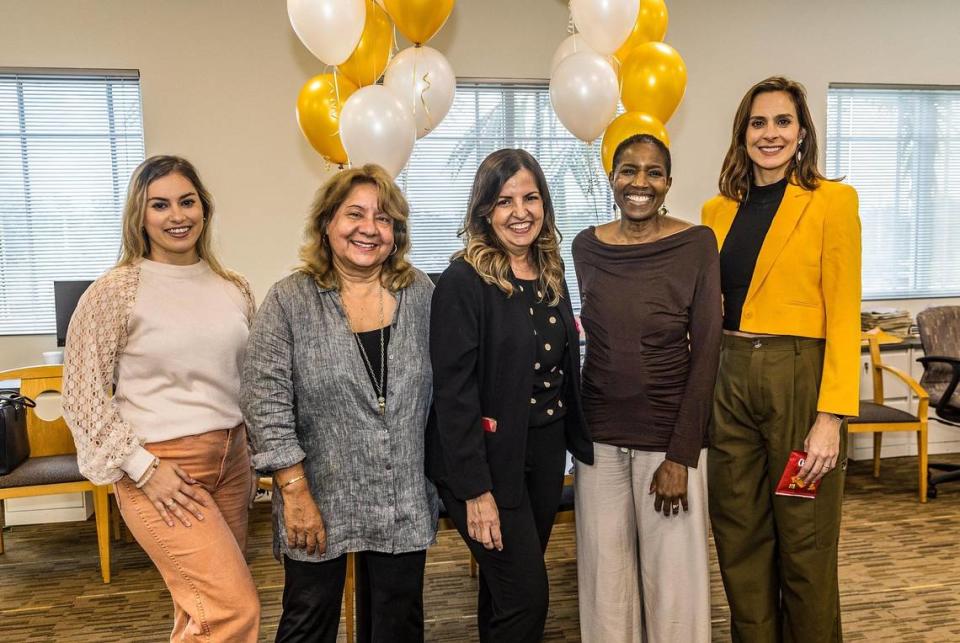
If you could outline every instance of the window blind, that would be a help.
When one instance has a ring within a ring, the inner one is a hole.
[[[588,145],[573,137],[560,123],[552,109],[547,84],[459,83],[451,111],[436,129],[417,143],[408,165],[397,180],[407,197],[411,210],[412,263],[425,272],[443,272],[451,255],[464,246],[457,233],[463,222],[475,173],[481,161],[490,153],[502,148],[524,148],[539,161],[547,179],[559,229],[563,237],[561,246],[571,298],[575,310],[579,311],[580,301],[569,247],[575,235],[587,226],[609,221],[613,215],[613,198],[599,159],[599,142]]]
[[[129,175],[144,158],[144,147],[139,78],[137,72],[98,73],[21,73],[0,71],[0,334],[29,334],[52,333],[55,329],[53,280],[95,279],[117,260],[121,234],[121,213]]]
[[[863,295],[865,299],[960,296],[960,123],[960,88],[830,86],[828,91],[826,170],[829,177],[843,176],[858,190],[863,231]]]

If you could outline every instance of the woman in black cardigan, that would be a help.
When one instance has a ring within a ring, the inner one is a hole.
[[[439,279],[433,298],[431,322],[431,354],[435,387],[436,421],[428,431],[427,466],[451,517],[479,564],[478,627],[481,641],[534,642],[542,638],[548,603],[547,575],[543,557],[560,499],[567,450],[583,462],[592,463],[592,446],[581,411],[579,384],[579,339],[565,282],[553,210],[544,175],[537,161],[524,150],[504,149],[487,156],[477,171],[463,228],[466,245]]]

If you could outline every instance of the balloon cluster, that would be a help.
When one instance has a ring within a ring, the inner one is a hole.
[[[664,125],[674,113],[684,94],[687,76],[685,64],[677,51],[662,41],[666,33],[668,14],[664,0],[571,0],[570,9],[577,32],[566,38],[555,52],[551,67],[550,91],[553,108],[562,124],[576,137],[589,143],[602,134],[601,156],[604,169],[609,173],[612,169],[612,157],[617,145],[629,136],[645,133],[653,135],[669,146],[669,139]],[[615,118],[619,99],[627,111]]]
[[[453,103],[456,81],[452,67],[439,51],[422,45],[441,29],[452,11],[455,0],[382,0],[382,5],[374,0],[287,0],[288,15],[294,31],[310,52],[327,65],[335,66],[335,72],[317,75],[304,83],[297,100],[297,119],[302,132],[314,149],[330,162],[338,165],[378,163],[395,177],[407,163],[415,142],[435,128],[446,115]],[[394,26],[415,45],[391,57],[394,47]]]

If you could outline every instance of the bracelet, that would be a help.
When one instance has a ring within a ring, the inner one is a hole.
[[[158,467],[160,463],[160,459],[156,456],[153,461],[145,472],[141,475],[140,479],[136,482],[135,487],[139,489],[143,487],[147,483],[154,473]]]
[[[282,490],[291,485],[297,482],[306,478],[306,475],[299,475],[283,483],[278,485],[278,489]]]

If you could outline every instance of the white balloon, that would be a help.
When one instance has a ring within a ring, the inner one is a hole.
[[[406,164],[412,152],[416,138],[416,124],[413,116],[397,96],[383,85],[371,85],[357,90],[343,105],[340,117],[340,137],[351,164],[355,166],[372,163],[382,166],[395,178]]]
[[[357,46],[364,28],[366,16],[366,8],[364,0],[287,0],[288,17],[295,32],[300,40],[313,55],[328,65],[337,65],[346,61]]]
[[[438,51],[430,47],[423,46],[408,48],[400,52],[392,59],[385,72],[384,85],[394,93],[415,116],[417,131],[417,138],[421,138],[438,126],[453,104],[456,84],[456,78],[453,70],[446,58]]]
[[[575,53],[582,51],[594,51],[583,39],[582,34],[574,33],[563,40],[554,54],[551,63],[551,76],[552,76],[560,62]],[[606,56],[605,58],[617,69],[616,65],[618,64],[614,56]]]
[[[600,136],[615,116],[619,97],[619,87],[616,73],[607,59],[594,51],[580,51],[569,56],[560,62],[550,81],[550,95],[554,110],[562,124],[579,139],[590,142]]]
[[[582,34],[576,33],[565,38],[556,50],[551,61],[550,72],[552,77],[559,63],[574,53],[586,50],[593,51],[586,43],[583,38]]]
[[[571,0],[570,6],[574,23],[588,45],[597,52],[606,55],[613,54],[626,40],[631,32],[639,14],[640,0]]]

